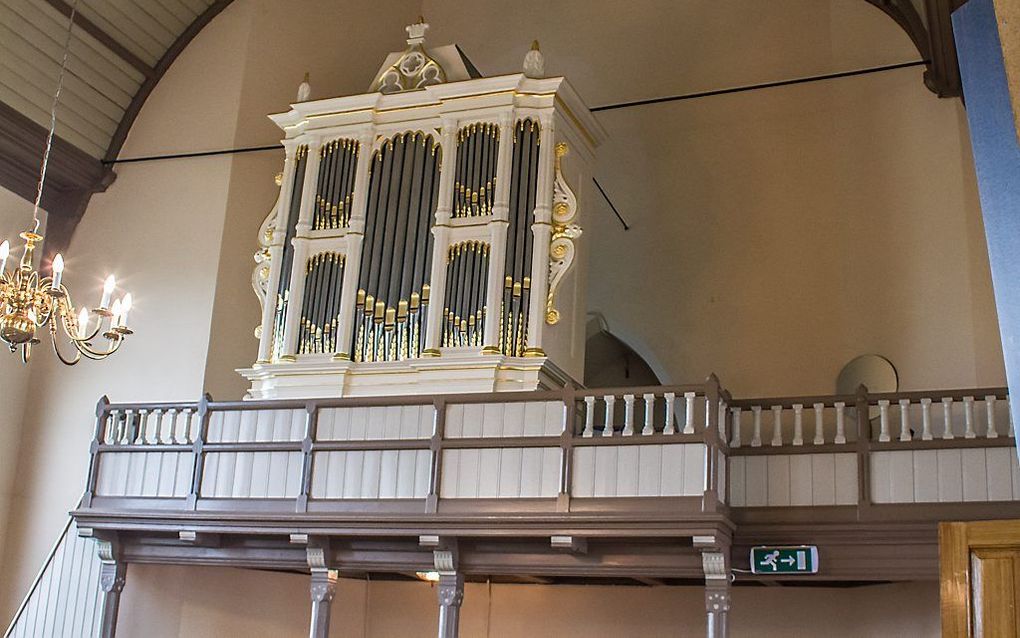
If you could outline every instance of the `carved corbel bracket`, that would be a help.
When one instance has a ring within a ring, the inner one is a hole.
[[[260,226],[258,236],[258,248],[253,255],[255,267],[252,273],[251,282],[254,291],[259,301],[260,307],[263,307],[272,296],[268,290],[272,260],[271,247],[276,239],[276,223],[280,194],[278,198]],[[282,188],[283,173],[279,173],[274,178],[277,186]],[[255,338],[260,338],[263,327],[260,325],[255,328],[254,333]]]
[[[572,266],[575,258],[576,250],[575,241],[583,232],[581,228],[575,221],[577,214],[577,202],[576,197],[564,178],[562,171],[561,160],[568,152],[567,143],[561,142],[555,145],[555,176],[553,193],[552,220],[552,235],[550,245],[550,273],[545,312],[545,322],[553,326],[560,321],[560,313],[555,307],[555,297],[563,278]]]
[[[330,568],[328,564],[329,548],[328,539],[314,539],[309,539],[306,551],[306,559],[309,566],[311,575],[310,592],[312,602],[330,602],[334,599],[338,575],[337,570]]]

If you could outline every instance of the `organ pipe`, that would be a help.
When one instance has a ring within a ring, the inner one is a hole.
[[[307,144],[297,147],[295,154],[295,168],[292,182],[289,186],[292,194],[286,224],[286,229],[280,269],[282,273],[291,273],[293,261],[293,248],[292,243],[300,213],[301,195],[302,186],[304,181],[308,149]],[[275,302],[276,308],[273,319],[272,334],[272,359],[278,359],[283,353],[283,346],[284,328],[290,294],[290,277],[285,274],[280,276]]]
[[[349,224],[359,143],[352,139],[337,139],[323,145],[320,150],[321,158],[316,188],[312,227],[317,230],[346,228]]]
[[[352,355],[355,362],[392,361],[419,357],[424,343],[424,330],[430,290],[425,280],[431,267],[432,237],[430,230],[436,207],[439,182],[440,149],[433,136],[420,132],[404,132],[384,141],[371,158],[364,235],[354,316]]]
[[[540,131],[538,123],[530,119],[517,121],[514,132],[510,179],[510,197],[508,219],[507,247],[505,259],[505,274],[500,321],[500,350],[508,356],[522,356],[527,346],[527,320],[531,297],[531,266],[534,241],[531,226],[533,222],[537,187]]]
[[[499,141],[499,126],[493,123],[474,123],[461,128],[457,135],[457,154],[455,166],[454,201],[452,216],[456,218],[488,215],[492,213],[496,178],[496,159]]]

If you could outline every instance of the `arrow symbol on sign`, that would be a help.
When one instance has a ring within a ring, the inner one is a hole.
[[[792,557],[787,557],[789,558],[780,559],[780,562],[788,564],[792,566],[796,563],[796,559]]]

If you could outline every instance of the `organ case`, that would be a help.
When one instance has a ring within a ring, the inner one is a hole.
[[[515,74],[486,78],[458,78],[456,70],[447,69],[422,87],[297,103],[271,119],[284,130],[285,161],[279,199],[260,232],[263,248],[254,283],[263,300],[258,362],[241,372],[251,383],[250,398],[304,397],[517,390],[559,386],[582,375],[584,338],[584,253],[579,214],[590,200],[594,151],[604,134],[564,77],[536,78]],[[382,72],[397,74],[406,66],[400,57]],[[429,55],[420,46],[413,55]]]

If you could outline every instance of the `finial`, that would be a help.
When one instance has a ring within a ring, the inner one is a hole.
[[[408,36],[407,44],[412,46],[422,44],[425,39],[425,34],[430,25],[425,21],[423,16],[419,16],[418,22],[407,26],[406,29]]]
[[[311,89],[309,81],[310,79],[310,73],[306,71],[302,82],[298,88],[296,102],[302,102],[306,101],[310,98]]]
[[[545,76],[544,57],[540,51],[538,41],[534,40],[530,49],[524,58],[523,67],[523,72],[526,77],[533,78],[541,78]]]

